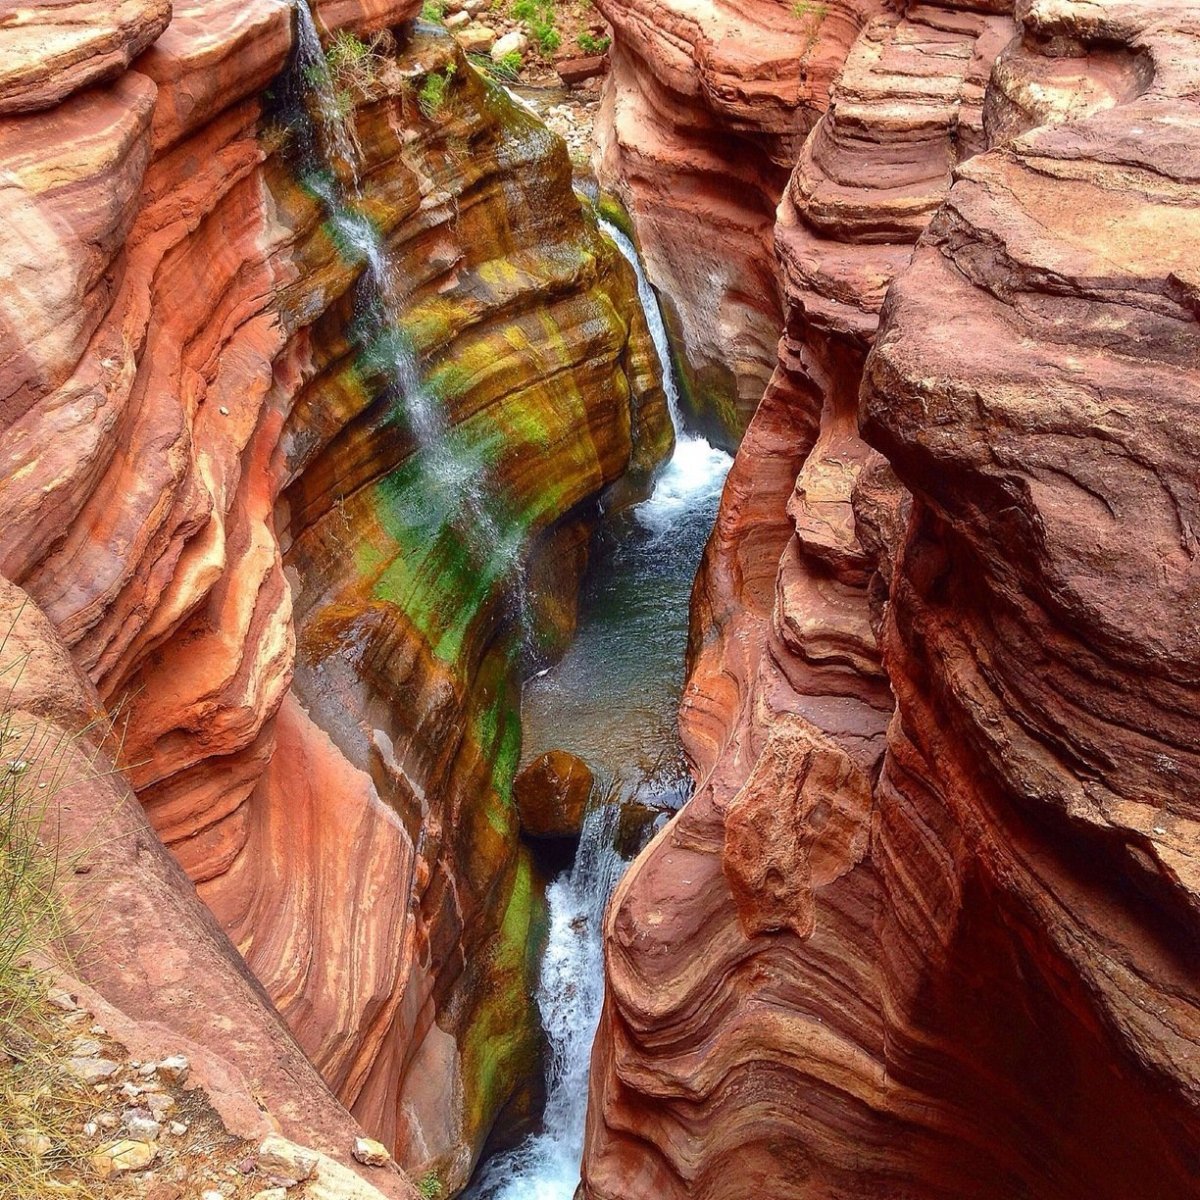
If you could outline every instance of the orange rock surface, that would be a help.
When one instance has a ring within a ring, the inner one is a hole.
[[[519,734],[513,693],[523,618],[511,586],[522,564],[569,591],[581,570],[537,571],[564,541],[575,546],[604,489],[626,476],[643,480],[670,444],[670,425],[631,270],[573,196],[565,147],[471,73],[448,39],[402,30],[347,92],[364,208],[386,243],[403,303],[399,317],[424,374],[447,406],[447,438],[481,456],[496,504],[492,517],[515,549],[508,576],[479,569],[470,532],[425,529],[423,459],[402,414],[353,338],[362,313],[362,258],[340,244],[311,180],[299,176],[296,132],[282,108],[295,17],[288,4],[176,1],[166,29],[167,5],[34,5],[0,30],[0,335],[0,571],[32,596],[122,729],[122,763],[149,817],[337,1097],[410,1168],[457,1186],[535,1051],[532,976],[539,901],[509,796]],[[414,16],[412,0],[334,0],[313,7],[323,32],[390,30]],[[434,73],[447,90],[436,110],[417,98]]]
[[[660,292],[678,344],[694,407],[712,435],[731,445],[742,435],[772,373],[785,299],[771,248],[776,208],[799,149],[827,102],[829,85],[863,23],[884,8],[882,0],[832,0],[828,3],[786,6],[771,2],[695,4],[688,0],[599,0],[598,7],[613,26],[612,66],[597,119],[597,168],[601,184],[618,194],[633,217],[650,280]]]
[[[625,876],[608,915],[606,1007],[595,1049],[584,1178],[588,1198],[893,1197],[1185,1198],[1200,1189],[1200,977],[1197,973],[1196,652],[1192,407],[1200,397],[1197,346],[1196,4],[1032,2],[1016,27],[1001,4],[923,4],[869,18],[841,62],[828,107],[799,152],[774,239],[788,309],[777,367],[736,458],[693,600],[691,670],[680,722],[699,780],[697,795]],[[650,54],[654,37],[627,22],[628,54]]]

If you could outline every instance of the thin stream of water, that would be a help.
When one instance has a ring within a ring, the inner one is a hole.
[[[422,477],[421,499],[425,509],[447,513],[457,533],[490,568],[488,575],[507,578],[523,615],[525,609],[524,578],[518,567],[522,545],[520,531],[502,532],[495,518],[495,505],[481,458],[451,426],[444,402],[421,381],[419,365],[409,340],[402,332],[402,294],[383,237],[362,208],[359,150],[336,93],[307,0],[295,0],[297,46],[293,72],[298,89],[312,99],[317,116],[316,128],[301,128],[301,182],[322,205],[334,242],[344,257],[365,265],[358,287],[354,338],[366,366],[386,379],[386,390],[400,410],[417,444]],[[306,107],[299,118],[301,126],[308,125]]]
[[[600,547],[584,596],[580,626],[570,650],[558,664],[526,684],[522,713],[526,758],[556,746],[570,750],[615,778],[672,746],[682,676],[691,583],[715,515],[730,457],[684,429],[678,389],[659,306],[632,244],[615,227],[602,223],[637,273],[639,295],[660,361],[677,448],[650,495]],[[467,1200],[572,1200],[580,1178],[591,1049],[603,1002],[602,924],[606,903],[625,866],[613,847],[620,807],[613,803],[588,813],[574,867],[554,880],[547,891],[551,924],[536,995],[550,1052],[543,1128],[515,1149],[496,1155],[483,1165],[466,1194]],[[681,801],[689,784],[660,774],[639,783],[638,798],[669,803]]]

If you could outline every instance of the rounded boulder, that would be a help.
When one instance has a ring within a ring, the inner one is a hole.
[[[513,787],[521,828],[527,836],[535,838],[557,838],[578,837],[581,831],[588,800],[594,781],[591,770],[583,760],[565,751],[552,750],[536,758],[516,776]]]

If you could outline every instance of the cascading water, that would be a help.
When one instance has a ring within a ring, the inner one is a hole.
[[[564,658],[545,674],[527,683],[523,700],[523,741],[528,758],[555,747],[577,753],[594,768],[623,779],[627,789],[658,805],[680,800],[690,785],[678,748],[675,728],[686,648],[690,591],[704,545],[711,530],[731,457],[686,429],[662,315],[633,245],[617,228],[601,223],[635,270],[644,314],[662,366],[664,386],[676,434],[675,454],[659,475],[651,496],[600,534],[583,596],[578,633]]]
[[[542,1130],[515,1149],[490,1158],[466,1195],[473,1200],[571,1200],[577,1186],[582,1155],[590,1052],[603,1001],[602,923],[607,901],[625,866],[613,846],[619,809],[611,803],[593,807],[586,816],[574,866],[554,880],[547,890],[550,925],[537,996],[548,1045],[547,1097]]]
[[[505,579],[514,592],[523,625],[526,620],[525,585],[519,566],[522,537],[520,530],[501,531],[494,516],[497,506],[488,488],[484,448],[475,447],[452,427],[443,401],[422,382],[415,353],[402,330],[402,295],[380,231],[361,207],[359,149],[336,92],[307,0],[296,0],[296,53],[290,82],[298,94],[289,125],[299,145],[300,181],[323,207],[331,238],[345,259],[364,265],[356,296],[356,318],[352,332],[364,369],[384,380],[385,391],[416,441],[423,486],[413,490],[422,507],[413,524],[425,524],[428,513],[440,514],[485,566],[488,578]],[[316,112],[316,124],[310,119],[310,109]]]
[[[633,246],[618,229],[601,222],[637,273],[639,295],[663,372],[664,385],[676,434],[676,449],[649,498],[634,508],[634,519],[600,552],[574,644],[558,664],[527,684],[522,716],[527,756],[556,746],[572,750],[616,778],[632,763],[663,750],[663,738],[672,739],[685,646],[690,588],[731,458],[683,428],[679,394],[661,313]],[[620,807],[612,802],[588,812],[574,866],[549,886],[550,930],[538,988],[538,1001],[550,1051],[543,1129],[515,1149],[495,1156],[484,1165],[466,1195],[469,1200],[572,1200],[578,1183],[583,1144],[590,1052],[603,1001],[602,921],[607,900],[625,865],[613,847]],[[682,798],[686,782],[659,777],[633,787],[640,797],[669,803]]]
[[[602,218],[600,224],[636,272],[639,296],[652,339],[662,365],[663,384],[676,437],[676,446],[670,462],[659,477],[651,497],[635,508],[638,519],[655,534],[667,533],[682,515],[699,507],[707,513],[710,501],[718,500],[732,460],[726,452],[712,446],[705,438],[686,431],[682,417],[679,384],[673,367],[665,325],[656,296],[643,269],[635,247],[622,231]]]

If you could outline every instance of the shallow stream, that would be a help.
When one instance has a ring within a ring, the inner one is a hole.
[[[660,362],[676,437],[675,450],[648,499],[609,521],[597,534],[582,598],[578,634],[559,663],[526,683],[522,707],[524,758],[558,747],[581,756],[596,771],[618,782],[625,797],[672,809],[685,800],[689,786],[678,743],[676,717],[682,683],[692,581],[713,522],[731,457],[684,429],[677,383],[658,303],[630,241],[613,226],[602,224],[637,272],[641,300]],[[612,804],[589,812],[575,862],[548,886],[550,926],[537,997],[548,1044],[547,1097],[542,1129],[513,1150],[497,1154],[482,1165],[466,1194],[467,1200],[572,1200],[579,1182],[591,1047],[603,1000],[602,922],[606,903],[625,866],[614,848],[618,811]]]

